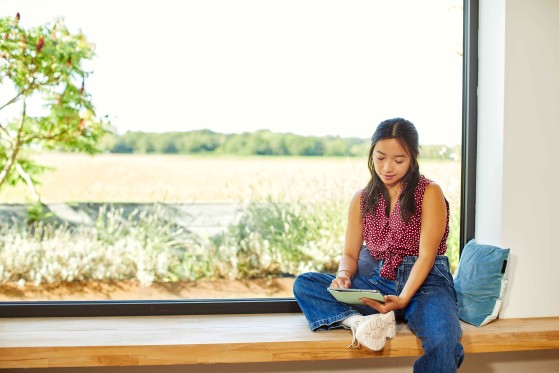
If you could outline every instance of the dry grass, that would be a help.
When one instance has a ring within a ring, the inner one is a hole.
[[[39,189],[45,203],[54,203],[75,201],[114,202],[231,202],[236,203],[272,196],[284,201],[306,201],[327,203],[348,202],[352,195],[366,184],[369,176],[365,158],[232,157],[198,157],[192,156],[108,154],[92,156],[77,154],[63,154],[49,153],[41,156],[38,162],[56,168],[40,177],[43,182]],[[5,300],[24,299],[128,299],[204,298],[227,297],[216,290],[221,286],[225,288],[232,286],[236,289],[232,296],[248,297],[291,296],[291,287],[287,284],[281,288],[265,283],[224,281],[177,283],[163,289],[160,284],[145,288],[133,283],[102,283],[98,286],[58,283],[48,287],[40,286],[35,288],[30,285],[23,289],[13,284],[0,286],[0,298]],[[451,214],[457,214],[459,207],[460,181],[460,163],[448,161],[423,161],[421,165],[422,173],[439,183],[443,189],[451,205]],[[0,194],[0,203],[20,203],[29,202],[26,186],[4,190]]]
[[[76,201],[115,202],[242,202],[250,199],[274,196],[289,201],[327,201],[333,199],[349,199],[353,193],[364,186],[369,176],[365,158],[251,157],[235,157],[155,155],[105,154],[93,156],[78,154],[46,153],[37,158],[40,163],[55,168],[41,176],[42,184],[38,188],[44,202],[51,203]],[[448,161],[424,161],[421,165],[422,173],[440,184],[453,207],[458,207],[460,187],[460,163]],[[25,185],[15,188],[3,189],[0,195],[1,203],[22,203],[30,201]]]

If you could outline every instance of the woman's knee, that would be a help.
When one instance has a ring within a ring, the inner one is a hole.
[[[312,291],[313,287],[313,284],[316,284],[318,279],[319,273],[309,272],[298,275],[294,282],[293,287],[293,291],[295,296]]]

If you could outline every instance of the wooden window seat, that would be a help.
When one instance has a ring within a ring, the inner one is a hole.
[[[312,333],[308,328],[303,315],[299,313],[282,314],[121,317],[65,318],[0,318],[0,368],[25,368],[168,365],[227,363],[272,362],[345,359],[366,359],[382,357],[417,356],[423,352],[419,341],[405,324],[398,324],[397,336],[388,342],[382,351],[374,352],[366,350],[346,349],[351,341],[351,333],[347,330],[340,330]],[[481,328],[463,324],[464,334],[462,340],[466,353],[559,349],[559,316],[550,318],[506,319],[497,320]]]

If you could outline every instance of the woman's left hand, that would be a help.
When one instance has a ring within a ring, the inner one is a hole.
[[[401,309],[406,307],[409,301],[403,298],[393,295],[385,295],[384,298],[385,302],[383,303],[367,298],[361,298],[360,300],[365,304],[373,308],[383,314],[387,313],[391,311]]]

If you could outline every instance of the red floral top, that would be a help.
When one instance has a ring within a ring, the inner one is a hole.
[[[407,224],[400,217],[400,201],[398,200],[390,216],[386,216],[386,201],[382,195],[376,209],[376,219],[371,212],[363,214],[365,198],[364,189],[361,194],[360,203],[363,222],[363,238],[372,256],[378,260],[383,260],[383,265],[379,274],[387,279],[396,280],[396,269],[400,264],[404,256],[417,256],[419,252],[422,205],[425,189],[432,181],[421,175],[414,195],[416,210]],[[447,213],[445,232],[438,249],[437,255],[444,255],[447,249],[446,244],[449,231],[449,204],[445,197]]]

